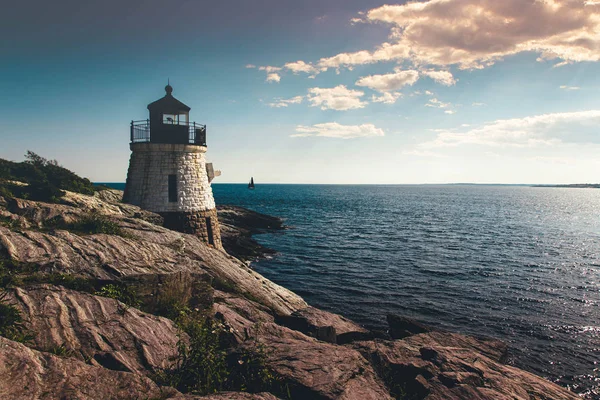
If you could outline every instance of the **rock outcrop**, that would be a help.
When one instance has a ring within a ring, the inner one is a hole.
[[[397,396],[410,394],[415,398],[431,400],[472,399],[523,399],[556,400],[579,399],[575,395],[535,375],[501,363],[505,346],[498,341],[482,340],[450,333],[423,333],[400,340],[355,342],[352,346],[373,363],[392,391]]]
[[[261,245],[252,238],[252,235],[281,230],[285,229],[282,220],[278,218],[259,213],[239,207],[228,205],[217,206],[218,215],[221,228],[221,236],[223,245],[227,252],[239,259],[244,260],[254,260],[276,252]]]
[[[84,208],[18,200],[18,207],[9,208],[9,212],[41,227],[47,226],[49,221],[59,215],[75,220],[90,212],[106,216],[129,235],[123,236],[102,234],[82,235],[64,230],[48,228],[44,230],[22,229],[14,230],[0,225],[0,250],[13,260],[37,265],[40,272],[70,274],[108,281],[112,281],[137,275],[166,274],[183,272],[196,273],[208,273],[212,278],[229,286],[234,290],[251,296],[281,314],[287,314],[307,306],[303,299],[286,289],[266,279],[232,256],[208,246],[197,237],[173,231],[132,216],[119,205],[107,204],[98,198],[70,193],[68,197],[71,204],[77,204]]]
[[[95,365],[118,371],[136,372],[146,374],[169,367],[177,353],[178,329],[171,320],[142,312],[113,299],[89,294],[50,285],[39,285],[27,288],[17,288],[10,291],[11,303],[19,308],[26,322],[25,326],[33,335],[32,346],[42,351],[59,353]]]
[[[122,203],[118,191],[104,191],[92,197],[67,192],[62,204],[50,204],[18,199],[0,199],[0,264],[0,276],[8,294],[7,301],[19,312],[32,338],[23,344],[0,337],[0,399],[40,398],[100,399],[215,399],[272,400],[277,398],[308,399],[577,399],[571,392],[534,375],[505,364],[507,346],[498,341],[435,331],[412,320],[390,317],[390,336],[376,334],[341,316],[311,307],[299,296],[261,276],[235,257],[210,247],[196,237],[162,228],[159,216]],[[259,352],[264,368],[277,378],[278,386],[259,387],[256,393],[227,392],[202,396],[180,393],[168,385],[180,386],[160,378],[160,372],[168,371],[178,353],[178,343],[191,344],[192,338],[179,330],[176,322],[182,313],[217,320],[218,329],[205,335],[218,335],[218,344],[229,360],[245,366],[241,355]],[[281,220],[231,207],[219,209],[225,246],[241,257],[254,258],[260,250],[248,241],[252,233],[281,228]],[[81,232],[67,228],[91,215],[103,217],[99,220],[113,233]],[[127,304],[98,294],[120,295],[99,288],[124,288],[136,294],[135,304]]]
[[[160,389],[152,380],[138,374],[116,371],[97,366],[89,365],[83,362],[70,358],[64,358],[30,349],[24,345],[0,337],[0,398],[7,400],[38,399],[52,400],[57,399],[135,399],[166,398],[177,391]]]

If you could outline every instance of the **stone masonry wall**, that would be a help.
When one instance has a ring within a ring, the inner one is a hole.
[[[222,249],[217,213],[211,187],[207,176],[205,154],[207,148],[203,146],[176,144],[136,143],[130,145],[132,151],[123,201],[163,215],[165,227],[181,232],[195,234],[216,248]],[[177,202],[169,202],[169,175],[177,175]],[[206,225],[210,222],[210,229]]]
[[[220,231],[216,209],[193,212],[181,212],[161,213],[164,219],[164,226],[170,229],[185,233],[195,234],[201,238],[205,242],[210,244],[219,249],[223,249],[221,241]],[[210,229],[206,226],[210,222]]]
[[[130,144],[132,152],[129,167],[124,199],[128,203],[136,205],[153,212],[198,211],[210,210],[216,208],[207,174],[205,157],[206,147],[191,145],[143,143]],[[168,175],[177,175],[177,202],[169,202],[168,189]]]

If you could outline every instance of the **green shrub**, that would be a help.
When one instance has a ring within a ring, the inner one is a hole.
[[[38,271],[39,267],[37,264],[20,262],[9,258],[0,258],[0,288],[3,288],[11,286],[18,286],[22,284],[21,274],[32,274]]]
[[[92,182],[85,178],[80,177],[71,171],[59,165],[56,160],[48,160],[28,150],[25,156],[26,160],[19,163],[6,160],[0,159],[0,180],[10,180],[28,183],[32,186],[31,192],[26,189],[13,194],[16,196],[35,199],[31,196],[37,197],[41,201],[48,201],[62,197],[65,193],[61,190],[67,190],[84,194],[92,195],[94,192],[94,186]]]
[[[70,357],[74,355],[75,351],[71,349],[68,349],[64,343],[58,346],[54,346],[47,350],[47,352],[51,353],[60,357]]]
[[[219,339],[221,328],[216,322],[209,318],[203,319],[197,319],[183,316],[177,320],[181,330],[189,336],[189,342],[181,338],[178,343],[178,355],[174,365],[171,369],[163,371],[157,378],[160,384],[171,386],[185,393],[191,393],[203,395],[220,391],[227,388],[227,380],[229,373],[227,369],[226,352],[220,348]]]
[[[32,338],[23,324],[23,321],[19,310],[13,305],[7,303],[7,292],[0,292],[0,336],[6,337],[8,339],[23,343],[29,342]]]
[[[280,381],[267,366],[267,356],[266,347],[255,340],[250,347],[245,348],[242,352],[234,353],[230,359],[231,371],[232,371],[230,385],[238,390],[254,393],[265,391],[270,391],[281,392],[281,386]]]
[[[132,289],[127,286],[123,284],[106,284],[99,290],[94,293],[96,295],[110,298],[115,299],[129,306],[137,308],[140,306],[141,302],[138,297],[136,293]]]
[[[44,283],[58,286],[62,286],[68,289],[90,293],[94,293],[99,285],[96,280],[70,274],[58,273],[34,273],[25,276],[19,277],[19,283],[23,285],[38,284]]]
[[[47,228],[61,229],[80,234],[88,235],[89,234],[103,234],[116,235],[128,238],[133,238],[133,236],[125,231],[115,222],[106,216],[96,213],[92,213],[81,218],[75,222],[67,223],[59,221],[52,224],[48,224]]]
[[[6,198],[11,198],[15,197],[37,201],[52,203],[59,203],[61,199],[66,193],[46,180],[34,180],[26,185],[21,185],[8,182],[0,182],[0,195]]]

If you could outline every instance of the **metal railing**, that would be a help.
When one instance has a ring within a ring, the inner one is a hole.
[[[152,142],[151,137],[150,120],[140,120],[138,121],[132,121],[130,127],[130,137],[131,143],[137,143]],[[193,144],[202,146],[206,146],[206,125],[198,124],[194,122],[181,122],[177,124],[173,124],[176,126],[187,126],[189,135],[187,144]],[[173,126],[168,124],[168,126]]]

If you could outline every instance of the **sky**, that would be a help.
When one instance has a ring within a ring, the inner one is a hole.
[[[129,121],[148,118],[146,105],[162,97],[168,79],[173,87],[173,96],[191,107],[190,120],[207,125],[208,160],[223,173],[215,182],[247,182],[252,175],[257,183],[417,184],[422,183],[600,183],[600,0],[435,0],[392,3],[372,0],[315,0],[125,1],[84,2],[71,0],[43,1],[24,0],[3,5],[0,23],[0,157],[20,162],[29,149],[97,182],[124,182],[129,164]]]

